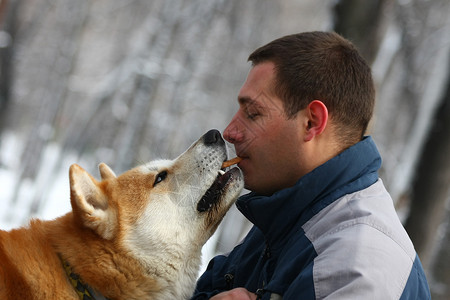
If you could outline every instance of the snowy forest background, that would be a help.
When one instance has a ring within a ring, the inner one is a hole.
[[[380,174],[393,198],[399,215],[412,239],[426,269],[434,299],[450,299],[450,209],[449,201],[450,165],[450,1],[446,0],[281,0],[95,0],[0,0],[0,228],[7,229],[26,224],[31,217],[51,219],[70,211],[68,169],[73,162],[79,164],[98,177],[97,164],[104,162],[120,173],[134,166],[156,158],[174,158],[211,127],[223,130],[237,109],[236,95],[250,68],[246,58],[254,49],[282,35],[311,30],[335,30],[354,42],[372,66],[378,94],[375,116],[369,132],[375,139],[384,160]],[[227,251],[244,235],[249,225],[236,210],[232,209],[217,233],[204,249],[205,261],[216,253]]]

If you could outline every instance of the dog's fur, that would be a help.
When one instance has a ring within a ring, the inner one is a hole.
[[[243,189],[243,175],[237,167],[218,177],[222,162],[226,159],[225,144],[217,131],[207,133],[175,160],[162,160],[151,162],[128,171],[118,177],[103,163],[99,167],[102,180],[98,181],[77,165],[72,165],[69,170],[72,212],[52,221],[33,220],[27,228],[16,229],[9,232],[0,231],[0,299],[79,299],[70,283],[61,262],[68,262],[76,273],[91,287],[109,299],[186,299],[191,296],[199,268],[202,246],[213,233],[226,212]]]

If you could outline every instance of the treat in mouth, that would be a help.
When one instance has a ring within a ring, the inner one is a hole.
[[[227,171],[223,169],[225,169],[240,162],[243,158],[237,157],[226,161],[222,164],[221,168],[218,172],[217,176],[215,180],[211,186],[205,193],[198,203],[197,206],[197,210],[200,212],[204,212],[209,211],[215,206],[219,203],[223,193],[226,189],[230,182],[234,181],[239,179],[241,175],[241,171],[237,168],[233,168]]]
[[[221,167],[223,169],[231,166],[238,163],[243,159],[239,157],[235,157],[235,158],[228,160],[224,162],[223,163]]]

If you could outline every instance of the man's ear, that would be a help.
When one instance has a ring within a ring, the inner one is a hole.
[[[115,233],[117,222],[115,211],[109,205],[107,196],[97,181],[81,167],[75,164],[70,167],[69,171],[71,195],[71,202],[74,216],[80,220],[83,226],[91,229],[105,239],[111,239]]]
[[[318,100],[314,100],[310,102],[306,109],[306,112],[308,120],[307,126],[306,130],[305,141],[310,141],[316,136],[322,133],[327,125],[328,119],[328,109],[322,101]]]

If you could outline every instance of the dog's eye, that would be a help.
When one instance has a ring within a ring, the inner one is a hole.
[[[163,171],[159,173],[156,177],[154,182],[154,186],[163,181],[167,176],[167,171]]]

